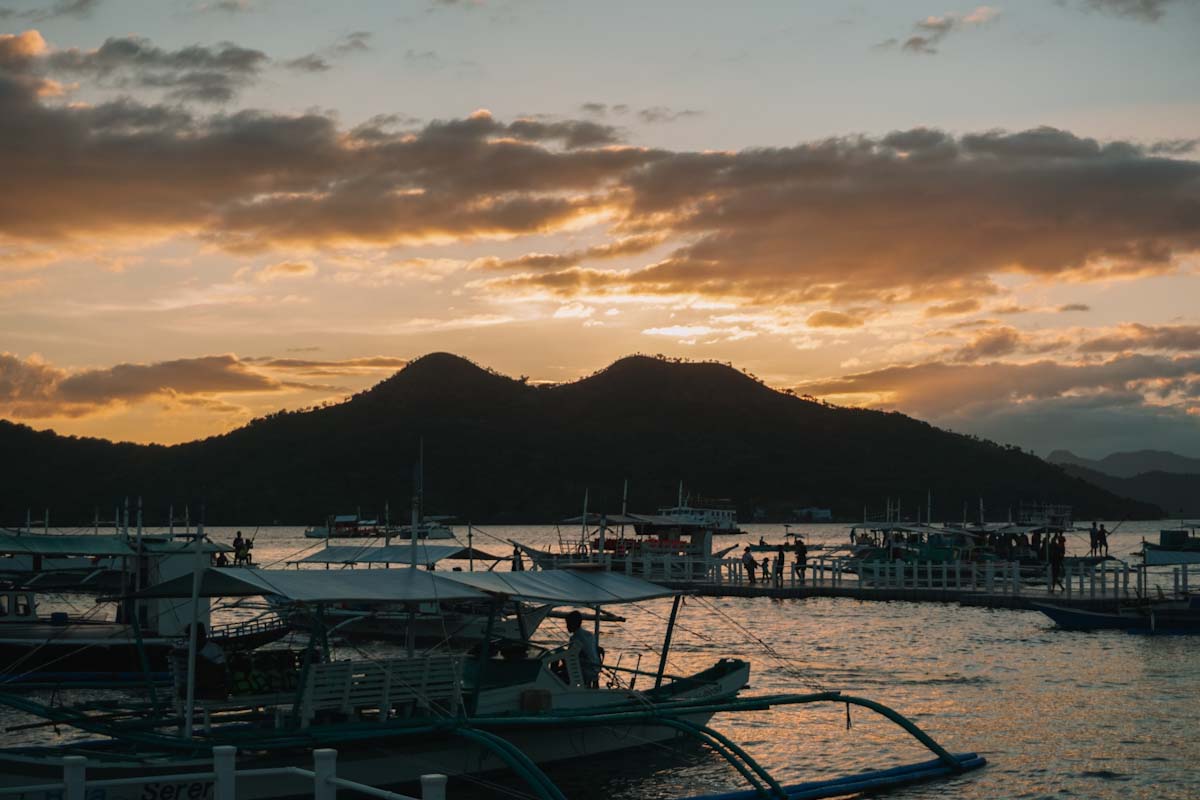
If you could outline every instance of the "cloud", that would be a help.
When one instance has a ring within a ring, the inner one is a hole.
[[[904,40],[900,46],[903,51],[918,54],[936,54],[942,41],[953,32],[990,23],[1000,14],[999,10],[989,6],[980,6],[966,14],[949,14],[942,16],[929,16],[914,24],[914,34]],[[893,37],[875,45],[875,49],[890,49],[900,41]]]
[[[1160,350],[1194,352],[1200,351],[1200,325],[1153,326],[1136,323],[1121,325],[1119,332],[1109,335],[1092,338],[1082,343],[1079,347],[1080,352],[1089,353],[1109,353],[1133,350]]]
[[[47,7],[32,9],[21,12],[9,9],[0,8],[0,20],[8,17],[26,19],[36,23],[47,21],[57,18],[66,17],[86,18],[91,16],[92,12],[101,5],[101,0],[60,0]]]
[[[844,313],[828,310],[823,310],[810,314],[805,323],[810,327],[852,328],[862,326],[864,322],[861,318]]]
[[[476,260],[471,266],[475,269],[500,270],[528,269],[547,270],[573,266],[587,260],[615,258],[647,251],[662,243],[663,237],[653,234],[626,237],[626,238],[603,244],[556,254],[550,253],[532,253],[511,259],[501,259],[490,257]]]
[[[1145,22],[1158,22],[1165,14],[1167,6],[1173,4],[1174,0],[1085,0],[1085,8]]]
[[[145,364],[119,364],[112,367],[71,372],[51,366],[38,359],[22,359],[7,352],[0,355],[0,415],[12,418],[78,417],[102,412],[114,406],[132,404],[155,398],[201,397],[213,394],[279,392],[304,385],[285,383],[255,371],[233,355],[204,356]]]
[[[1061,313],[1074,312],[1084,312],[1092,310],[1089,305],[1082,303],[1070,303],[1059,306],[1057,310]]]
[[[923,312],[925,317],[930,318],[943,316],[958,315],[969,313],[979,310],[981,306],[980,302],[973,298],[967,298],[939,305],[929,306]]]
[[[255,78],[269,59],[264,53],[227,42],[210,47],[193,45],[172,51],[161,49],[143,37],[108,38],[98,49],[86,51],[73,48],[52,52],[44,61],[50,72],[87,78],[125,88],[166,89],[170,99],[217,103],[229,102],[238,90]]]
[[[292,59],[283,62],[284,67],[293,71],[314,73],[332,70],[332,61],[349,55],[370,50],[370,41],[372,33],[364,31],[356,31],[343,36],[326,48]]]
[[[637,116],[642,122],[650,124],[672,123],[682,119],[704,115],[702,111],[691,109],[676,110],[663,106],[656,106],[642,109],[637,112]]]
[[[665,253],[652,262],[613,271],[579,267],[578,258],[604,257],[600,249],[573,252],[528,264],[488,262],[531,274],[500,279],[494,290],[548,293],[567,299],[582,294],[688,295],[745,303],[955,303],[998,294],[994,276],[1015,273],[1046,280],[1100,281],[1172,271],[1182,257],[1200,250],[1200,163],[1151,154],[1133,142],[1102,143],[1054,128],[954,135],[921,127],[877,137],[847,136],[777,148],[689,152],[624,145],[615,129],[594,120],[524,118],[505,123],[485,111],[402,130],[381,122],[347,130],[326,114],[290,115],[251,110],[204,115],[174,106],[122,101],[91,106],[46,103],[30,81],[42,56],[29,56],[30,38],[0,45],[0,118],[20,122],[0,127],[0,235],[17,247],[124,237],[190,236],[236,253],[368,245],[388,246],[553,233],[584,224],[607,225],[612,248],[625,241],[662,243]],[[155,63],[175,54],[151,48]]]
[[[961,362],[971,362],[1008,355],[1017,351],[1024,341],[1023,337],[1016,329],[1009,327],[1002,327],[985,330],[977,333],[969,345],[962,348],[953,355],[953,360]]]
[[[1035,400],[1087,395],[1102,391],[1131,391],[1150,382],[1200,377],[1200,356],[1190,355],[1173,358],[1132,353],[1094,364],[1071,364],[1045,360],[1021,364],[1000,362],[957,364],[937,362],[892,366],[832,379],[801,384],[795,389],[818,396],[841,398],[862,398],[871,406],[901,409],[927,418],[953,414],[968,415],[981,409]]]
[[[310,278],[316,275],[318,270],[312,263],[299,261],[284,261],[266,266],[253,275],[253,279],[260,283],[265,283],[283,279],[289,280]]]
[[[403,368],[409,363],[408,359],[386,356],[369,356],[335,360],[325,360],[290,358],[256,358],[244,359],[249,363],[253,363],[255,367],[273,370],[293,372],[314,376],[363,375],[381,371],[390,372]],[[299,351],[310,350],[317,350],[321,348],[295,348]]]

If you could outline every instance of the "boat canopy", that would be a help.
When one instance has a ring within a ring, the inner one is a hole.
[[[368,546],[338,545],[330,546],[288,564],[412,564],[413,558],[411,543],[384,546]],[[417,565],[428,566],[445,559],[467,560],[471,558],[487,561],[497,561],[501,558],[476,549],[458,545],[442,545],[418,543]]]
[[[85,535],[15,534],[0,533],[0,553],[51,556],[134,556],[135,552],[123,537],[103,535]]]
[[[348,601],[369,602],[410,602],[487,599],[483,592],[444,576],[421,570],[357,571],[339,570],[330,571],[207,567],[200,574],[199,597],[226,597],[276,595],[293,601],[310,603]],[[162,582],[130,596],[136,598],[191,598],[194,576],[187,574]]]
[[[562,605],[595,606],[614,603],[633,602],[676,595],[677,591],[637,578],[606,571],[577,571],[566,569],[513,572],[463,572],[445,573],[445,577],[489,593],[504,595],[521,600]]]

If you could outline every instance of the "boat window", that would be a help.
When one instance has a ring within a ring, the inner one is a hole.
[[[31,615],[31,605],[27,595],[17,595],[14,599],[14,614],[18,616],[26,617]]]
[[[9,606],[9,596],[5,594],[0,594],[0,617],[4,617],[8,616]]]

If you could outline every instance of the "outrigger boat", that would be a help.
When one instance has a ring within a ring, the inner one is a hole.
[[[313,747],[340,747],[338,777],[378,787],[401,785],[432,771],[456,777],[508,769],[523,778],[536,798],[562,800],[562,795],[538,765],[682,739],[701,741],[731,763],[763,797],[794,797],[741,748],[706,724],[716,713],[762,711],[781,705],[826,702],[867,707],[893,720],[935,753],[939,761],[891,771],[895,783],[966,771],[985,763],[973,754],[953,756],[898,713],[871,701],[835,692],[740,697],[749,680],[749,663],[726,657],[686,678],[664,672],[682,596],[655,584],[611,572],[435,573],[419,570],[326,571],[206,569],[153,586],[135,596],[140,599],[275,595],[314,607],[318,618],[329,604],[340,601],[410,603],[444,601],[504,602],[514,600],[597,609],[611,603],[633,603],[675,596],[657,670],[605,666],[598,689],[585,678],[578,644],[544,648],[529,642],[497,651],[486,636],[477,655],[409,650],[405,657],[330,662],[317,655],[317,635],[304,653],[299,676],[288,686],[270,686],[268,694],[251,694],[256,681],[208,699],[196,699],[195,670],[188,670],[182,699],[168,701],[175,714],[163,714],[162,701],[114,707],[51,708],[21,696],[0,693],[0,703],[103,738],[56,747],[0,748],[0,787],[31,787],[24,800],[52,800],[42,786],[61,773],[63,756],[80,752],[89,758],[88,777],[101,780],[157,776],[187,796],[206,797],[211,785],[205,775],[213,747],[229,745],[237,748],[237,797],[258,800],[298,795],[311,790],[311,778],[245,775],[242,770],[292,765],[307,760]],[[136,800],[146,789],[108,784],[105,800]],[[886,773],[854,776],[845,781],[888,780]],[[197,710],[205,713],[203,730],[192,729]],[[195,663],[196,641],[192,639],[187,663]]]
[[[1200,527],[1200,523],[1181,523],[1179,528],[1160,530],[1160,540],[1157,544],[1143,541],[1143,548],[1141,554],[1147,566],[1161,566],[1187,564],[1200,564],[1200,534],[1196,534]]]
[[[1072,630],[1121,630],[1133,633],[1161,633],[1200,634],[1200,594],[1179,600],[1167,600],[1130,606],[1107,612],[1065,607],[1052,604],[1037,603],[1033,606],[1052,619],[1061,628]]]

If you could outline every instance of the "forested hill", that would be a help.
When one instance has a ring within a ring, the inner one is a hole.
[[[674,501],[680,479],[691,494],[732,499],[747,521],[757,508],[781,520],[796,506],[829,506],[842,518],[860,518],[865,504],[881,510],[886,497],[899,498],[902,509],[912,510],[932,493],[935,518],[956,519],[982,497],[990,516],[999,519],[1022,500],[1071,503],[1081,518],[1158,517],[1158,508],[1118,497],[1019,450],[951,433],[899,414],[833,407],[775,391],[731,367],[710,363],[678,363],[640,356],[625,358],[589,378],[563,385],[537,386],[492,373],[454,355],[432,353],[343,404],[313,410],[277,413],[222,436],[170,447],[124,444],[62,436],[0,421],[0,526],[24,519],[25,509],[51,507],[51,522],[87,521],[98,506],[108,518],[119,497],[143,495],[148,525],[164,520],[168,504],[189,504],[194,516],[202,503],[209,524],[316,523],[332,513],[381,514],[386,499],[394,518],[407,516],[419,441],[424,440],[425,509],[476,522],[546,522],[579,513],[586,488],[592,510],[618,510],[623,481],[628,480],[630,510],[648,511]]]

